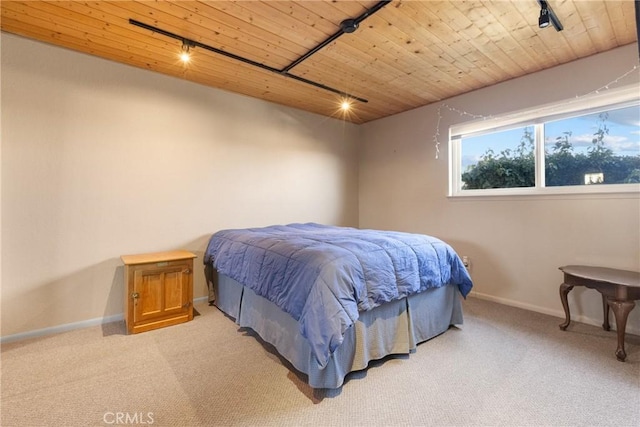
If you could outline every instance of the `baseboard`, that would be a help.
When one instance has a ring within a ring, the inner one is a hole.
[[[498,303],[504,305],[511,306],[560,318],[564,320],[565,314],[563,310],[555,310],[551,309],[508,299],[471,291],[469,296]],[[602,319],[594,319],[581,315],[577,315],[571,314],[571,322],[578,322],[598,327],[602,327]],[[625,332],[634,335],[640,335],[640,329],[627,325]],[[615,330],[615,321],[611,320],[611,330]]]
[[[71,323],[50,327],[6,336],[0,337],[0,344],[8,343],[22,340],[50,335],[104,324],[124,320],[124,313],[114,315],[101,317],[78,322]],[[194,303],[204,302],[208,300],[207,296],[195,298]]]
[[[196,303],[208,301],[208,296],[204,296],[202,297],[194,298],[194,304]]]
[[[70,323],[16,334],[0,337],[0,344],[12,342],[55,334],[104,324],[124,320],[124,315],[123,313],[114,315],[96,318],[83,321]]]

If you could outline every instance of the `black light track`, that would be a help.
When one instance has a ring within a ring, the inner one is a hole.
[[[345,33],[350,33],[357,29],[358,24],[392,1],[391,0],[379,1],[376,5],[375,5],[356,18],[342,21],[340,25],[340,30],[283,69],[278,69],[238,55],[186,38],[176,34],[144,23],[133,19],[129,19],[129,23],[139,27],[180,41],[188,46],[201,48],[267,71],[340,95],[346,98],[366,103],[368,100],[328,86],[290,73],[291,69],[302,62],[321,49]]]

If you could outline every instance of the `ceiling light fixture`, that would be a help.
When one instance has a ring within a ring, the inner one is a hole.
[[[191,58],[190,47],[191,45],[188,40],[183,40],[182,49],[180,55],[180,59],[185,63],[189,62],[190,58]]]
[[[543,0],[538,0],[541,9],[538,22],[539,24],[539,28],[547,28],[551,23],[558,32],[563,30],[563,26],[558,18],[547,1]]]
[[[539,19],[539,28],[544,28],[548,27],[550,23],[549,21],[549,17],[548,8],[545,6],[541,8]]]

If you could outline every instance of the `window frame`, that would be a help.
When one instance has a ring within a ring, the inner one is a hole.
[[[640,184],[573,185],[545,187],[545,167],[544,136],[542,130],[544,123],[571,117],[597,113],[617,108],[623,108],[631,106],[640,106],[640,88],[637,84],[618,89],[609,89],[602,93],[597,92],[570,100],[545,105],[498,116],[490,116],[482,119],[451,125],[449,129],[449,197],[523,196],[540,195],[601,194],[628,193],[640,193]],[[535,133],[534,155],[535,159],[535,187],[496,188],[492,189],[472,189],[462,190],[462,166],[461,162],[462,152],[461,142],[463,136],[475,136],[523,126],[533,126]]]

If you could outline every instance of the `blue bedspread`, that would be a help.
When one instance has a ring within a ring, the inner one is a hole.
[[[205,265],[211,263],[217,271],[241,283],[271,301],[299,322],[300,332],[309,342],[312,351],[321,367],[325,366],[331,354],[342,343],[344,332],[358,319],[358,311],[369,310],[386,302],[402,298],[431,288],[443,286],[451,283],[456,285],[465,298],[472,287],[470,276],[455,251],[446,243],[436,238],[419,234],[338,227],[309,223],[220,231],[211,236],[204,258]]]

